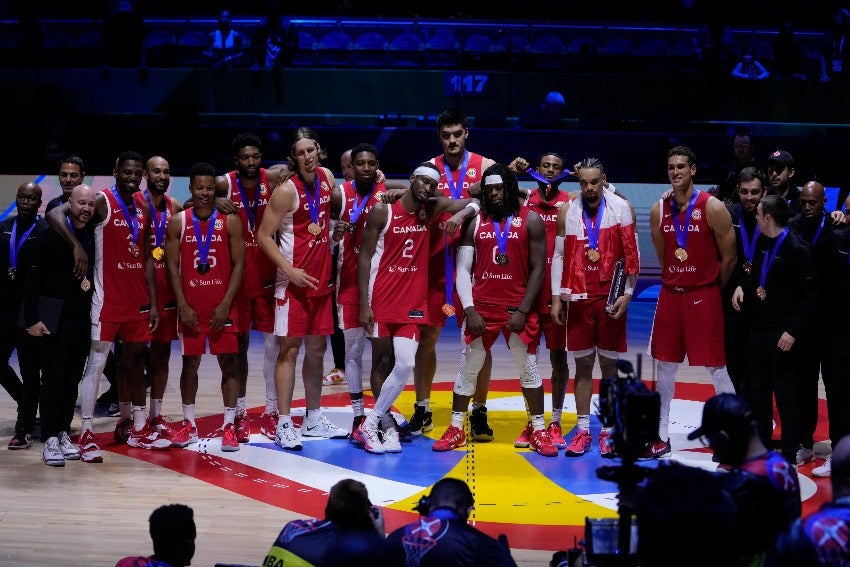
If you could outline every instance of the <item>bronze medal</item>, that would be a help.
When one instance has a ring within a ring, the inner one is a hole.
[[[761,286],[759,286],[756,290],[756,294],[761,301],[765,300],[766,296],[766,290]]]
[[[447,303],[442,306],[442,312],[448,317],[454,316],[456,314],[456,310],[455,307]]]
[[[317,223],[312,222],[307,226],[307,230],[311,235],[315,236],[318,236],[321,232],[321,228]]]
[[[428,219],[428,215],[426,211],[422,208],[420,208],[417,213],[418,217],[421,221],[425,221]]]
[[[90,279],[89,281],[87,277],[84,277],[81,282],[80,287],[82,291],[87,292],[91,289],[91,284]]]
[[[8,276],[10,280],[14,280],[16,276],[16,269],[13,267],[9,267],[8,270]]]
[[[210,271],[211,267],[209,263],[199,263],[197,267],[197,270],[202,276]]]
[[[749,261],[745,261],[743,264],[743,270],[746,276],[747,275],[751,275],[752,271],[752,263]]]
[[[152,257],[157,261],[161,260],[164,256],[164,251],[162,247],[158,246],[152,249]]]
[[[345,229],[348,232],[353,234],[355,232],[356,226],[354,223],[349,222]]]
[[[131,256],[135,258],[139,256],[140,255],[140,251],[139,247],[135,244],[134,243],[129,245],[129,252]]]
[[[674,255],[680,262],[684,262],[688,259],[688,255],[687,251],[683,248],[680,247],[675,250]]]
[[[509,259],[506,253],[498,252],[495,256],[495,260],[498,265],[503,266],[507,266],[509,262]]]
[[[598,262],[600,258],[600,254],[597,250],[593,249],[589,249],[586,253],[586,256],[589,261],[594,262]]]

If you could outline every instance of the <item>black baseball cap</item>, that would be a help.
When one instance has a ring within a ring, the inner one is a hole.
[[[780,164],[786,167],[794,167],[794,159],[792,155],[788,152],[784,150],[777,150],[772,152],[768,158],[767,163],[775,163]]]
[[[746,432],[753,420],[753,412],[748,402],[739,395],[728,393],[723,393],[710,398],[704,405],[701,425],[687,436],[690,441],[702,436],[715,434],[721,430],[739,432]]]

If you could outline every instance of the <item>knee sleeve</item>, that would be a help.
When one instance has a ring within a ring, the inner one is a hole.
[[[575,359],[583,358],[590,355],[595,354],[597,349],[594,346],[593,348],[585,349],[577,351],[570,351],[573,355]]]
[[[107,341],[92,341],[88,358],[81,386],[81,417],[90,419],[93,415],[97,397],[100,376],[103,372],[110,349],[111,343]]]
[[[267,402],[276,401],[275,378],[275,367],[278,357],[279,347],[279,343],[276,336],[272,333],[263,333],[264,345],[263,373],[266,389],[266,396]]]
[[[542,386],[542,381],[537,364],[537,358],[535,354],[528,353],[528,346],[522,342],[519,336],[515,333],[511,333],[508,343],[518,372],[520,376],[520,381],[522,388],[530,389],[537,388]]]
[[[362,392],[362,357],[365,346],[365,331],[361,328],[348,329],[343,330],[345,355],[344,354],[345,364],[344,372],[345,371],[349,392],[354,393]]]
[[[675,391],[675,377],[678,367],[678,363],[658,361],[658,373],[657,390],[660,396],[661,408],[661,414],[662,418],[669,416],[670,407]]]
[[[716,394],[727,393],[735,393],[735,388],[729,375],[726,366],[721,366],[717,367],[707,367],[707,370],[714,386]]]
[[[395,365],[381,388],[381,392],[374,406],[374,413],[380,416],[385,414],[396,400],[404,388],[413,368],[418,342],[410,338],[395,337],[393,341]]]
[[[455,382],[453,392],[462,396],[472,396],[475,392],[478,374],[483,366],[486,358],[486,351],[483,345],[483,341],[480,337],[473,340],[472,343],[465,348],[462,354],[462,358],[461,367]]]
[[[619,359],[620,353],[614,351],[602,349],[598,349],[598,353],[600,357],[604,357],[610,360],[616,361]]]

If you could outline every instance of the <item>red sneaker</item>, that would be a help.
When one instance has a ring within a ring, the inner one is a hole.
[[[197,428],[193,426],[190,421],[184,419],[180,424],[180,430],[172,431],[171,438],[172,447],[182,448],[198,441],[198,437]]]
[[[558,450],[552,442],[552,441],[546,429],[542,429],[537,431],[533,431],[531,435],[530,447],[540,455],[550,457],[556,457],[558,454]]]
[[[140,431],[133,428],[130,436],[127,441],[127,445],[138,448],[163,450],[171,448],[171,441],[160,436],[159,433],[151,429],[147,421]]]
[[[589,431],[581,429],[577,430],[565,452],[565,456],[580,456],[590,451],[592,446],[592,438]]]
[[[102,463],[103,461],[102,455],[91,430],[85,430],[80,436],[78,442],[81,456],[80,461],[87,463]]]
[[[164,419],[162,415],[159,415],[152,419],[151,418],[149,425],[150,429],[159,433],[160,437],[171,441],[174,431],[171,424],[170,424]]]
[[[133,420],[130,418],[122,418],[117,423],[114,432],[114,438],[116,442],[120,444],[127,443],[131,435],[133,427]]]
[[[222,432],[221,450],[225,452],[232,452],[237,451],[240,449],[236,431],[234,424],[229,423],[223,427]]]
[[[614,447],[614,442],[612,436],[607,430],[603,429],[600,433],[599,442],[599,447],[600,455],[604,458],[616,458],[617,456]]]
[[[660,438],[647,444],[645,453],[641,460],[655,459],[671,454],[672,449],[669,440],[663,442]]]
[[[529,421],[518,438],[514,442],[514,446],[518,448],[528,448],[531,443],[532,427],[530,421]]]
[[[449,426],[449,427],[439,440],[436,441],[432,446],[432,450],[439,452],[449,451],[464,446],[466,443],[466,439],[465,432],[461,429],[454,426]]]
[[[548,428],[548,432],[553,444],[559,449],[564,449],[567,445],[563,435],[561,426],[559,422],[554,421],[549,424]]]
[[[237,413],[234,426],[237,438],[239,443],[247,443],[250,441],[251,431],[250,421],[246,413],[239,415]]]
[[[271,440],[275,439],[279,416],[278,412],[264,412],[259,419],[259,429],[261,434]]]

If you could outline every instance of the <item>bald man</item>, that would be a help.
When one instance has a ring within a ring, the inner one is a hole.
[[[814,513],[795,522],[786,534],[780,536],[768,564],[780,566],[797,566],[846,565],[850,564],[850,497],[850,437],[843,437],[834,447],[832,457],[832,472],[831,481],[833,498],[831,502],[824,504]]]
[[[819,290],[819,299],[812,325],[801,336],[798,344],[799,360],[798,384],[800,435],[802,444],[797,456],[797,464],[802,465],[814,459],[813,447],[814,441],[813,437],[818,421],[818,382],[825,353],[824,345],[833,326],[823,323],[831,320],[830,310],[834,309],[837,296],[829,294],[827,287],[833,283],[828,280],[832,261],[828,250],[832,232],[843,225],[835,223],[825,209],[826,197],[824,186],[816,181],[810,181],[802,187],[799,198],[800,212],[789,221],[788,226],[809,249],[815,264]]]
[[[64,466],[65,460],[80,459],[79,447],[69,438],[78,386],[82,376],[90,346],[90,308],[93,289],[91,271],[80,277],[74,274],[74,256],[72,250],[54,230],[48,229],[38,239],[32,259],[27,269],[24,297],[24,320],[28,334],[37,345],[42,378],[42,385],[40,394],[41,440],[44,444],[43,459],[48,466]],[[91,270],[94,265],[94,228],[91,222],[95,206],[95,191],[86,184],[74,186],[69,195],[69,213],[66,218],[66,224],[83,246]]]
[[[13,437],[9,442],[8,449],[27,449],[31,443],[31,434],[34,429],[40,382],[37,344],[18,324],[26,271],[35,248],[35,243],[43,232],[47,230],[47,223],[37,215],[42,202],[42,191],[38,183],[24,183],[18,188],[16,196],[16,214],[0,222],[0,367],[6,366],[13,351],[17,349],[22,385],[21,395],[18,405],[18,414]]]

